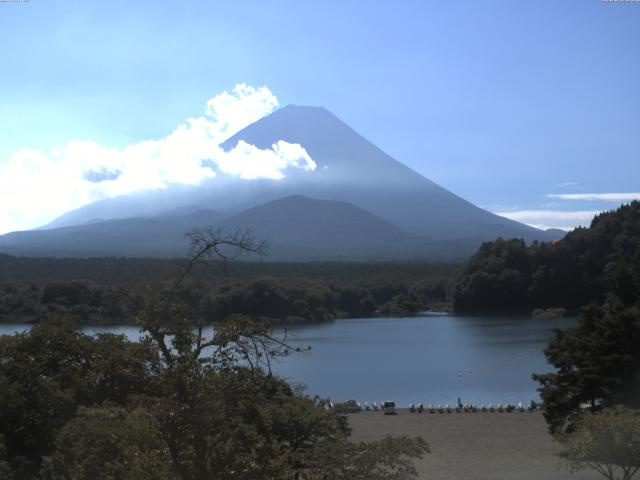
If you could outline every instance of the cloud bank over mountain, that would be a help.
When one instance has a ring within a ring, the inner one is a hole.
[[[562,211],[546,209],[544,210],[524,210],[495,212],[496,214],[515,221],[521,222],[541,230],[554,229],[569,231],[573,229],[577,226],[581,226],[585,227],[589,226],[594,217],[605,210]]]
[[[547,197],[561,200],[578,201],[597,201],[620,202],[631,201],[640,199],[640,192],[618,192],[614,193],[582,193],[560,194],[548,194]]]
[[[608,193],[550,193],[543,196],[548,199],[552,199],[557,202],[542,204],[540,208],[518,209],[513,209],[497,206],[489,209],[496,214],[543,230],[550,229],[557,229],[569,231],[577,227],[588,227],[595,216],[611,209],[608,203],[621,204],[635,200],[640,200],[640,192],[612,192]],[[557,186],[562,187],[575,187],[580,185],[575,182],[566,182]],[[566,210],[567,205],[577,209]]]
[[[240,142],[233,148],[226,151],[219,145],[250,124],[269,114],[278,107],[278,100],[267,87],[255,88],[246,84],[238,84],[229,92],[223,92],[208,101],[204,116],[187,119],[165,137],[155,140],[146,140],[121,148],[113,148],[90,141],[72,140],[62,147],[47,151],[23,149],[13,154],[6,163],[0,165],[0,233],[37,227],[68,211],[101,199],[147,190],[164,189],[172,185],[196,185],[207,179],[224,176],[246,179],[282,179],[288,167],[314,171],[317,165],[302,146],[277,139],[270,148],[260,148],[245,142]]]

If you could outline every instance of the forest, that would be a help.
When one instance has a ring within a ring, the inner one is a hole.
[[[616,445],[615,459],[610,457],[604,462],[605,452],[604,432],[601,428],[580,444],[574,444],[562,434],[588,428],[583,423],[589,424],[589,413],[619,416],[619,407],[626,407],[637,411],[640,407],[640,240],[640,202],[636,202],[595,218],[590,228],[569,234],[565,245],[559,245],[559,250],[579,264],[592,266],[585,273],[587,278],[578,276],[576,283],[593,288],[591,298],[584,292],[579,292],[570,301],[577,302],[579,298],[584,302],[574,328],[554,330],[544,353],[555,371],[535,374],[533,378],[540,383],[539,391],[544,404],[544,414],[550,430],[570,445],[570,455],[584,462],[611,463],[628,470],[622,478],[631,478],[640,465],[640,443],[637,443],[639,431],[632,432],[632,441],[620,443],[622,429],[607,441]],[[638,421],[638,412],[629,414],[627,422]],[[588,445],[599,445],[600,450],[591,455]],[[552,284],[560,290],[562,285]],[[550,264],[547,271],[553,271]]]
[[[194,318],[221,319],[232,312],[269,317],[275,322],[318,322],[344,317],[363,317],[375,315],[405,315],[428,309],[450,309],[459,313],[508,312],[529,313],[536,309],[557,309],[576,315],[580,308],[591,303],[603,303],[610,284],[624,282],[625,266],[638,262],[640,239],[640,202],[636,201],[595,217],[590,228],[578,228],[556,242],[527,244],[521,239],[501,239],[483,244],[472,258],[461,265],[442,263],[303,263],[245,262],[195,265],[192,277],[182,285],[179,294]],[[105,258],[69,259],[16,257],[0,254],[0,323],[36,323],[53,314],[63,314],[85,324],[132,324],[140,305],[149,292],[165,290],[185,264],[185,260]]]
[[[194,318],[221,319],[231,313],[266,316],[277,322],[318,322],[344,317],[363,317],[375,315],[405,315],[428,309],[448,309],[461,313],[529,313],[537,309],[558,309],[575,315],[585,305],[604,302],[609,284],[624,282],[624,266],[638,261],[640,238],[640,203],[636,201],[595,217],[590,228],[578,228],[556,242],[527,244],[521,239],[501,239],[483,244],[472,258],[461,265],[441,263],[281,263],[252,261],[195,266],[192,277],[182,285],[179,294]],[[17,257],[0,254],[0,323],[36,323],[53,314],[64,314],[84,324],[132,324],[140,304],[149,293],[167,288],[187,260],[104,258],[70,259]]]
[[[179,293],[183,302],[190,307],[193,318],[220,320],[232,312],[267,317],[276,322],[318,322],[344,317],[411,314],[421,310],[443,305],[446,301],[449,278],[456,267],[452,264],[398,263],[367,264],[363,263],[295,263],[238,262],[231,264],[197,264],[192,276],[182,284]],[[186,264],[186,260],[102,258],[76,259],[31,258],[0,255],[0,323],[37,323],[51,315],[64,315],[84,324],[132,324],[140,306],[149,293],[165,290]]]
[[[501,239],[483,244],[473,257],[462,266],[451,279],[450,298],[453,308],[458,312],[530,312],[535,309],[557,308],[561,307],[574,314],[583,306],[604,301],[610,285],[627,282],[625,278],[627,265],[640,263],[640,202],[635,201],[616,210],[597,215],[589,228],[577,228],[556,242],[526,244],[520,239],[505,240]]]

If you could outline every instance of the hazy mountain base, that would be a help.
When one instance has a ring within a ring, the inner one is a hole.
[[[464,260],[474,252],[475,244],[463,241],[444,241],[412,234],[362,209],[344,202],[317,200],[301,196],[291,196],[251,208],[236,215],[228,216],[209,210],[199,210],[184,216],[177,216],[170,212],[157,218],[132,218],[104,221],[93,221],[86,224],[59,228],[11,233],[0,237],[0,250],[11,254],[37,256],[76,257],[115,256],[138,257],[183,257],[188,253],[189,243],[185,235],[194,228],[218,228],[229,232],[248,229],[258,238],[268,240],[269,248],[265,261],[337,261]]]

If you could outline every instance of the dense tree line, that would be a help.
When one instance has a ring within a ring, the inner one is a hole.
[[[64,315],[87,324],[105,324],[122,323],[132,319],[135,311],[130,297],[117,288],[98,285],[90,281],[71,280],[48,283],[9,283],[0,285],[0,323],[36,323],[43,320],[52,315]]]
[[[446,280],[430,282],[424,281],[411,284],[382,282],[378,284],[337,284],[321,281],[281,279],[270,277],[264,277],[249,282],[224,285],[213,291],[209,297],[209,315],[214,318],[220,318],[233,312],[256,316],[265,316],[282,320],[295,321],[323,321],[343,317],[364,317],[379,314],[409,314],[414,313],[436,302],[444,302],[446,298]]]
[[[426,279],[447,279],[458,265],[450,263],[403,262],[283,262],[257,261],[252,257],[242,261],[235,261],[232,268],[225,268],[219,264],[211,264],[205,263],[194,265],[193,274],[202,282],[213,285],[235,281],[245,281],[264,276],[292,279],[324,280],[333,283],[345,283],[382,284],[386,282],[395,284],[405,282],[411,283]],[[22,282],[45,282],[66,281],[70,279],[82,279],[102,285],[112,285],[123,286],[136,285],[160,278],[172,278],[184,269],[185,258],[168,259],[158,258],[120,258],[116,257],[84,258],[53,258],[19,257],[0,253],[0,284]]]
[[[391,480],[417,477],[411,460],[428,452],[428,445],[420,438],[396,437],[370,443],[350,442],[346,418],[339,409],[325,409],[322,400],[309,398],[272,374],[270,366],[274,358],[297,350],[273,335],[267,321],[242,315],[230,315],[218,323],[213,334],[207,337],[204,323],[190,317],[192,306],[184,303],[184,275],[168,289],[149,292],[135,316],[145,336],[137,343],[113,334],[84,335],[65,317],[50,317],[25,333],[0,337],[0,475],[7,480],[120,479],[126,480],[167,479],[197,480],[204,479],[354,479]],[[216,251],[216,242],[234,240],[214,237],[198,244],[200,257]],[[82,298],[90,302],[94,294],[81,288]],[[242,239],[242,248],[251,251],[251,244]],[[64,293],[53,289],[53,299]]]
[[[268,317],[276,321],[300,321],[317,322],[343,317],[360,317],[378,314],[410,314],[446,300],[447,278],[439,273],[435,275],[424,267],[424,278],[415,280],[381,276],[324,279],[320,278],[269,275],[251,279],[243,276],[229,277],[223,280],[210,281],[207,276],[199,276],[184,283],[176,293],[184,304],[189,306],[191,318],[219,320],[232,313]],[[53,314],[62,314],[83,323],[94,324],[132,323],[143,300],[150,292],[169,288],[170,282],[161,278],[138,283],[101,283],[91,280],[72,280],[56,279],[36,281],[24,281],[0,284],[0,323],[36,323]],[[334,271],[344,267],[336,266]],[[172,278],[168,273],[166,279]]]
[[[640,202],[635,201],[616,210],[596,216],[589,227],[576,229],[557,242],[527,245],[521,240],[498,240],[483,244],[477,253],[459,269],[452,282],[451,294],[454,310],[470,312],[530,311],[536,308],[562,307],[579,315],[576,328],[554,331],[545,352],[548,361],[557,369],[553,372],[533,375],[539,384],[546,419],[552,432],[570,431],[585,410],[596,411],[620,405],[640,409]]]
[[[640,202],[635,201],[616,210],[598,215],[592,222],[590,228],[579,228],[569,233],[561,240],[549,243],[534,243],[528,246],[520,239],[505,240],[501,239],[483,244],[476,254],[459,269],[452,282],[451,295],[453,306],[456,311],[478,312],[489,311],[530,311],[536,308],[563,307],[575,313],[581,307],[593,302],[601,303],[605,300],[606,294],[619,266],[633,258],[640,245]]]
[[[554,331],[545,352],[548,360],[556,368],[556,372],[534,375],[534,379],[541,383],[540,391],[545,407],[545,416],[552,431],[557,432],[571,427],[585,405],[594,410],[621,405],[640,410],[640,247],[632,257],[620,257],[615,265],[610,266],[608,288],[605,301],[600,304],[593,303],[584,308],[574,328]]]

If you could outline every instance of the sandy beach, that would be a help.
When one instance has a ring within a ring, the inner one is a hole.
[[[398,435],[421,436],[430,444],[431,452],[416,463],[421,479],[450,480],[573,480],[595,480],[601,478],[598,474],[587,470],[572,474],[561,463],[557,456],[558,446],[547,432],[545,420],[540,412],[528,413],[479,413],[419,414],[400,409],[397,415],[384,415],[379,412],[363,412],[349,415],[354,441],[367,441],[380,439],[387,435]]]

